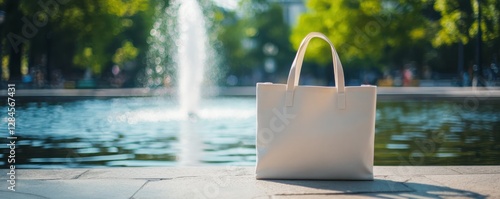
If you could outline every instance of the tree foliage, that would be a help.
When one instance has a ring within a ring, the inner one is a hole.
[[[321,0],[309,0],[307,6],[311,11],[300,16],[297,26],[293,30],[291,41],[295,49],[298,47],[303,37],[308,33],[314,31],[321,32],[327,35],[332,41],[339,52],[341,58],[347,63],[359,60],[366,60],[376,64],[385,58],[387,49],[400,50],[406,47],[419,44],[426,39],[429,34],[427,27],[430,25],[420,13],[430,5],[418,1],[414,2],[402,3],[395,1],[383,1],[373,0],[361,1],[339,0],[335,1]],[[330,50],[325,42],[312,41],[305,59],[314,60],[323,64],[327,63],[331,61]]]
[[[364,1],[338,0],[334,1],[322,0],[308,0],[307,5],[309,11],[301,15],[298,23],[293,29],[291,39],[294,48],[297,49],[302,38],[311,31],[323,32],[330,38],[335,45],[343,62],[348,66],[400,66],[410,62],[416,62],[418,66],[429,65],[434,68],[445,68],[449,71],[454,71],[448,67],[458,62],[454,55],[450,56],[449,50],[456,50],[455,44],[461,43],[466,45],[464,58],[467,63],[474,58],[473,51],[468,49],[474,47],[470,41],[477,36],[478,28],[477,16],[480,4],[482,15],[481,19],[482,41],[486,43],[486,53],[485,60],[490,61],[498,52],[500,28],[500,2],[493,0],[471,0],[457,1],[449,0],[419,1],[397,0],[368,0]],[[330,62],[329,50],[324,42],[313,41],[306,56],[306,60],[314,61],[323,65]]]
[[[474,58],[474,47],[479,25],[477,19],[481,7],[481,26],[484,51],[483,62],[487,63],[496,57],[500,48],[500,1],[492,0],[424,0],[420,1],[406,0],[307,0],[308,11],[300,16],[296,25],[293,29],[283,20],[284,12],[281,5],[275,1],[257,0],[241,0],[237,10],[229,10],[218,7],[210,0],[199,0],[210,20],[208,24],[210,41],[223,60],[221,68],[226,67],[227,74],[242,77],[253,76],[262,81],[275,80],[287,75],[294,53],[305,34],[314,31],[325,33],[333,42],[343,62],[346,67],[400,67],[410,62],[420,66],[427,65],[452,71],[451,66],[456,65],[458,44],[464,44],[464,59],[467,64]],[[39,68],[47,74],[46,78],[50,81],[51,71],[60,70],[68,80],[77,80],[82,77],[85,70],[89,70],[97,77],[103,78],[111,73],[111,66],[118,65],[124,73],[130,73],[129,80],[133,82],[140,70],[144,70],[146,63],[156,63],[157,59],[148,59],[148,49],[155,47],[163,51],[158,56],[171,57],[168,48],[175,48],[175,43],[167,40],[162,43],[148,41],[152,34],[166,34],[174,28],[169,25],[173,18],[163,19],[167,26],[156,33],[150,31],[158,19],[157,9],[164,10],[172,4],[167,0],[43,0],[39,1],[21,0],[0,0],[0,9],[6,12],[5,22],[0,25],[0,55],[2,66],[8,65],[8,71],[3,71],[2,77],[17,81],[21,81],[21,76],[29,72],[28,68]],[[325,42],[313,40],[307,51],[306,60],[316,66],[324,66],[331,62],[330,50]],[[306,66],[320,72],[325,69]],[[276,66],[269,69],[269,63]]]
[[[434,9],[440,13],[441,17],[438,22],[438,32],[432,41],[434,46],[449,45],[460,42],[466,45],[472,39],[476,37],[478,33],[478,21],[477,21],[479,10],[479,4],[481,7],[481,19],[482,41],[493,41],[498,39],[500,35],[500,1],[492,0],[482,0],[478,1],[474,0],[464,1],[442,0],[435,0]]]
[[[147,46],[145,39],[151,24],[150,13],[156,2],[147,0],[109,0],[104,1],[96,0],[45,0],[35,2],[27,0],[6,0],[0,3],[0,8],[17,1],[18,5],[11,7],[6,17],[5,29],[2,33],[2,38],[6,38],[4,45],[14,48],[2,54],[10,54],[11,59],[16,52],[23,48],[28,52],[30,65],[45,65],[51,69],[58,69],[70,72],[76,69],[90,69],[94,74],[99,75],[113,63],[113,54],[118,53],[115,57],[129,56],[123,59],[129,61],[143,52],[126,53],[133,49],[142,49]],[[17,63],[11,68],[15,71],[20,70]],[[43,63],[45,59],[47,63]]]
[[[226,63],[229,67],[228,74],[243,77],[250,76],[257,71],[262,72],[263,80],[275,74],[281,74],[288,71],[292,61],[291,57],[292,55],[291,46],[288,38],[290,34],[289,27],[285,22],[283,18],[283,11],[280,5],[261,0],[242,0],[237,11],[219,10],[219,19],[224,27],[219,34],[219,40],[223,43],[225,51],[224,56],[226,59]],[[275,67],[272,71],[265,71],[266,60],[268,61],[273,60]]]

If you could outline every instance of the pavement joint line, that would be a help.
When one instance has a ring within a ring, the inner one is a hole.
[[[436,180],[434,180],[430,178],[427,177],[430,176],[434,176],[432,175],[422,175],[422,177],[435,183],[439,184],[439,185],[447,188],[452,189],[452,188]],[[463,192],[468,192],[466,191],[465,191]],[[459,173],[458,175],[460,175]]]
[[[172,180],[186,178],[196,178],[200,176],[177,176],[179,177],[167,178],[124,178],[122,179],[127,179],[142,180],[155,181]],[[116,179],[120,179],[122,178],[118,178]]]
[[[136,180],[141,180],[154,181],[158,181],[169,180],[173,180],[177,178],[130,178]]]
[[[144,182],[144,183],[139,189],[134,192],[130,198],[130,199],[134,199],[134,197],[139,191],[143,189],[143,187],[145,187],[150,181],[151,180],[146,180],[146,182]]]
[[[403,192],[416,192],[418,191],[413,188],[407,185],[409,184],[405,183],[408,182],[411,178],[407,180],[404,180],[406,181],[401,183],[402,185],[412,191],[400,191]]]
[[[171,179],[176,179],[187,178],[200,177],[198,176],[178,176]]]
[[[76,177],[70,178],[73,179],[77,179],[85,174],[91,170],[89,169],[86,170],[80,174],[75,176]]]
[[[404,184],[408,182],[414,178],[411,177],[407,179],[403,182],[402,183]]]
[[[48,197],[43,196],[35,194],[30,193],[20,192],[17,191],[13,193],[23,195],[35,196],[37,197],[49,199]],[[10,193],[11,193],[10,189],[9,191],[6,191],[0,190],[0,194],[1,192]]]
[[[461,172],[452,168],[447,168],[449,169],[456,172],[460,174],[465,174]]]

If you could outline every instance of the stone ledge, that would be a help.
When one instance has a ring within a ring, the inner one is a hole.
[[[118,89],[16,89],[16,97],[35,98],[51,97],[74,98],[90,97],[94,98],[123,97],[138,97],[161,96],[166,96],[175,95],[176,93],[175,89],[171,88],[159,88],[155,89],[145,88],[122,88]],[[462,98],[466,97],[485,98],[500,98],[500,87],[481,87],[477,88],[469,87],[377,87],[377,96],[384,98]],[[256,92],[256,87],[250,86],[242,86],[240,87],[212,87],[204,89],[205,94],[212,96],[255,96]],[[0,90],[0,96],[4,97],[7,96],[7,90]]]

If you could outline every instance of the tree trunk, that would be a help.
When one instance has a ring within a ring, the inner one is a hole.
[[[9,61],[9,70],[10,76],[9,81],[14,82],[21,82],[21,61],[23,50],[24,42],[27,42],[26,38],[22,34],[21,29],[23,24],[22,19],[23,15],[19,9],[20,0],[6,0],[6,14],[5,18],[6,20],[4,26],[7,34],[6,43],[9,47],[9,54],[10,52]],[[21,37],[25,40],[20,40],[19,37]],[[17,37],[13,37],[14,34]]]

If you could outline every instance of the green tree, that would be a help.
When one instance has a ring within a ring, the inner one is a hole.
[[[98,74],[102,72],[103,66],[109,62],[113,54],[113,50],[108,50],[114,39],[116,37],[126,29],[132,26],[134,22],[129,18],[140,11],[145,11],[148,7],[148,2],[144,0],[128,1],[120,0],[102,1],[96,0],[89,0],[85,1],[73,1],[64,7],[62,9],[61,15],[54,19],[54,29],[66,34],[70,33],[74,40],[85,42],[78,42],[75,48],[75,54],[73,60],[73,64],[80,67],[92,69],[93,73]],[[89,57],[89,51],[92,52]]]
[[[435,10],[439,12],[441,16],[439,20],[439,30],[436,35],[436,36],[432,41],[434,46],[448,45],[455,44],[460,42],[466,44],[476,37],[478,33],[478,20],[477,22],[479,4],[481,5],[482,16],[481,19],[482,41],[488,42],[489,41],[496,41],[500,36],[500,2],[495,0],[480,0],[479,3],[475,0],[463,1],[441,0],[436,0],[434,4]]]
[[[473,64],[478,64],[482,66],[478,68],[477,75],[482,75],[481,71],[491,63],[498,60],[500,45],[500,2],[493,0],[476,0],[462,1],[436,0],[434,4],[434,9],[439,12],[441,18],[437,21],[438,30],[432,41],[433,46],[441,48],[453,48],[453,46],[458,46],[458,50],[463,52],[463,57],[459,57],[458,63],[460,72],[466,71],[471,68]],[[478,20],[479,18],[479,10],[481,10],[481,39],[478,38],[479,26]]]
[[[11,74],[9,75],[2,74],[3,77],[10,77],[11,80],[17,81],[21,81],[21,61],[23,49],[24,47],[22,41],[24,40],[21,38],[16,38],[20,45],[8,45],[12,39],[8,37],[13,32],[21,32],[22,26],[21,22],[23,15],[21,11],[19,10],[20,2],[16,0],[6,0],[1,2],[0,8],[5,9],[5,22],[1,26],[0,38],[0,42],[2,50],[2,56],[9,55],[1,58],[8,64],[8,71],[1,71],[4,73],[8,72]]]
[[[256,72],[262,74],[265,81],[270,81],[288,74],[288,70],[292,61],[292,52],[289,40],[290,31],[288,26],[283,19],[283,11],[280,5],[278,4],[260,0],[245,0],[240,2],[238,12],[234,11],[220,10],[217,15],[216,20],[220,20],[223,27],[220,29],[219,38],[225,48],[224,56],[229,67],[228,74],[240,77],[248,77]],[[268,66],[274,64],[274,68]],[[266,61],[268,65],[266,70]]]
[[[147,45],[146,39],[152,24],[152,9],[159,1],[141,0],[130,1],[126,0],[112,0],[108,1],[90,0],[75,1],[67,0],[51,0],[34,2],[26,0],[8,0],[0,2],[0,7],[9,7],[7,16],[7,20],[1,33],[5,39],[4,44],[12,49],[5,53],[10,56],[9,66],[16,81],[20,79],[18,72],[21,64],[20,57],[16,52],[26,52],[31,66],[43,64],[41,60],[46,60],[47,75],[50,75],[50,69],[60,69],[70,75],[77,70],[91,69],[94,74],[100,75],[112,62],[112,58],[117,49],[121,48],[123,43],[128,41],[127,47],[138,48],[137,59],[143,58],[145,49]]]
[[[335,46],[344,65],[370,65],[380,66],[384,63],[388,64],[400,64],[405,61],[414,59],[419,56],[423,56],[422,53],[415,53],[428,43],[427,38],[433,33],[427,29],[431,25],[422,14],[431,4],[425,1],[385,1],[373,0],[361,1],[339,0],[334,1],[324,0],[310,0],[307,5],[310,11],[301,15],[296,26],[293,30],[291,37],[292,46],[297,49],[303,37],[308,33],[314,31],[323,33],[329,37]],[[323,65],[331,61],[330,51],[326,43],[312,40],[305,59],[317,62]]]

